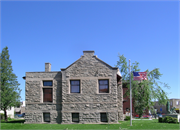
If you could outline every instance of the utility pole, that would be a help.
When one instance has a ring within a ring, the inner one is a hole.
[[[132,95],[131,82],[131,67],[130,58],[129,61],[129,70],[130,84],[130,126],[132,126]]]

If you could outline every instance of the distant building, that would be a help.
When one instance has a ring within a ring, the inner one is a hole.
[[[155,108],[157,110],[157,114],[167,114],[166,105],[161,105],[156,101],[154,106],[154,110]],[[153,112],[152,111],[152,113],[153,113]]]
[[[169,99],[170,103],[170,111],[172,107],[175,107],[176,108],[176,112],[179,113],[180,107],[180,99],[179,99],[171,98],[173,99]],[[154,108],[157,109],[157,113],[162,113],[167,114],[168,113],[166,107],[166,105],[159,105],[158,102],[155,102]]]
[[[123,90],[123,114],[126,116],[130,115],[130,98],[131,97],[127,96],[124,95],[128,89],[127,86],[127,84],[130,84],[126,81],[122,83],[123,85],[122,84]],[[135,110],[133,102],[133,97],[132,99],[132,115],[133,117],[139,114],[135,113]],[[149,113],[149,111],[145,109],[145,110],[144,114],[148,115]]]
[[[15,114],[20,114],[25,113],[25,101],[22,101],[20,106],[19,107],[15,107],[14,110]]]
[[[130,115],[130,100],[129,96],[127,97],[124,95],[128,89],[126,86],[128,84],[125,82],[124,81],[122,86],[123,88],[123,114],[127,115],[126,116]],[[135,116],[136,115],[133,102],[132,103],[132,116]]]
[[[171,99],[170,100],[170,110],[173,106],[174,107],[176,108],[176,112],[179,113],[180,109],[180,99],[177,99],[173,98]]]
[[[13,118],[14,118],[14,107],[11,107],[11,109],[6,110],[7,114],[8,117]],[[1,109],[0,113],[3,113],[4,115],[4,111],[2,110]]]

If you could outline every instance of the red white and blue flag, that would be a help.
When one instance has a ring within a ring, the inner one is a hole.
[[[139,81],[143,80],[147,80],[147,72],[133,72],[133,77],[134,75],[133,80],[138,80]]]

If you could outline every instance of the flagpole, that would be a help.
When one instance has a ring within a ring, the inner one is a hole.
[[[130,79],[130,126],[132,126],[132,95],[131,82],[131,67],[130,58],[129,61],[129,73],[130,77],[129,75]]]

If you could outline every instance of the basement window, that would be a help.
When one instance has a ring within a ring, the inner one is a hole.
[[[79,122],[79,113],[72,113],[72,122]]]
[[[101,118],[101,122],[108,122],[107,118],[107,114],[105,113],[100,113]]]
[[[50,122],[50,113],[43,113],[44,122]]]

